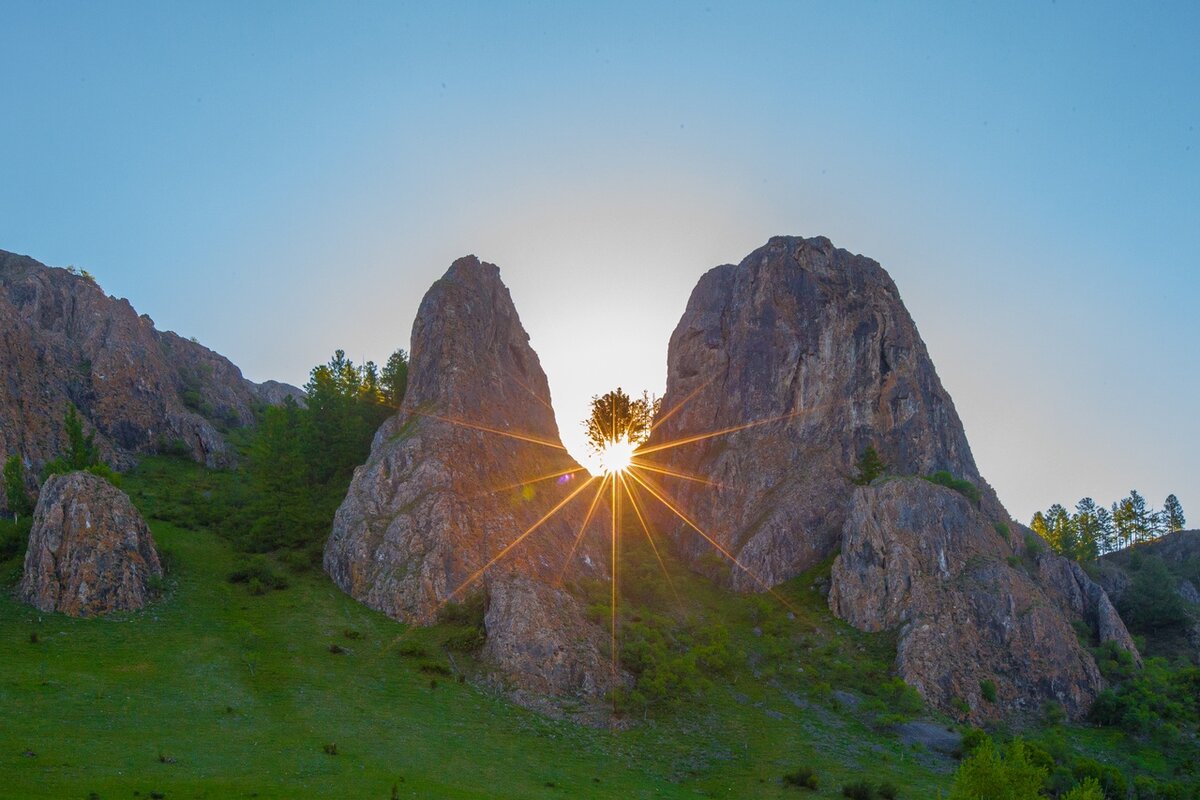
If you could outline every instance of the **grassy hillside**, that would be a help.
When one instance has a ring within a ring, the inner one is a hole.
[[[6,587],[0,603],[0,796],[35,798],[352,797],[541,798],[839,797],[843,784],[863,778],[894,783],[901,798],[931,798],[950,785],[955,759],[903,741],[893,726],[921,712],[911,693],[888,676],[895,644],[892,636],[862,634],[832,618],[814,585],[823,575],[820,569],[780,587],[786,602],[730,595],[697,576],[671,569],[678,600],[631,543],[622,641],[640,655],[650,674],[680,679],[673,703],[655,695],[649,681],[619,728],[594,728],[553,720],[513,706],[478,681],[480,666],[468,655],[442,645],[461,641],[462,621],[413,631],[352,601],[320,574],[262,561],[287,587],[229,582],[249,558],[188,514],[191,504],[220,489],[224,476],[169,459],[150,459],[124,485],[150,518],[155,537],[170,566],[165,595],[144,611],[88,621],[43,614],[15,602]],[[1115,731],[1056,726],[1035,735],[1064,762],[1084,754],[1122,767],[1168,773],[1176,766],[1149,741],[1139,744]],[[787,786],[782,777],[801,768],[815,771],[818,790]],[[719,648],[716,667],[689,663],[689,647]],[[0,566],[6,586],[15,582],[21,560],[14,556]]]

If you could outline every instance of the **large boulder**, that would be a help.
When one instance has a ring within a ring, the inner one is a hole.
[[[76,617],[143,608],[150,598],[149,580],[162,577],[162,569],[150,530],[127,496],[103,478],[84,471],[49,477],[42,489],[34,515],[22,576],[16,593],[19,599],[45,612],[59,612]]]
[[[413,325],[408,388],[400,410],[378,429],[367,463],[356,470],[346,497],[337,512],[324,555],[324,567],[339,587],[360,601],[395,618],[416,623],[429,623],[443,604],[482,589],[490,598],[485,620],[488,642],[484,653],[514,687],[538,692],[600,694],[609,671],[595,642],[599,634],[570,595],[556,588],[563,578],[608,575],[602,551],[581,535],[583,513],[592,495],[590,477],[567,453],[560,443],[546,379],[496,267],[471,256],[457,260],[425,295]]]
[[[1104,684],[1094,660],[1077,638],[1076,624],[1086,625],[1096,642],[1113,641],[1136,655],[1137,649],[1104,592],[1076,564],[1044,551],[1030,551],[962,494],[918,478],[888,480],[855,490],[846,516],[840,552],[832,567],[830,606],[837,616],[866,631],[898,630],[897,672],[935,706],[980,721],[1016,712],[1037,712],[1048,701],[1058,702],[1073,718],[1083,715]],[[987,700],[982,687],[990,680],[997,696]]]
[[[961,422],[890,276],[874,260],[836,248],[825,238],[776,237],[737,264],[717,267],[702,276],[670,341],[663,417],[645,449],[645,458],[674,471],[704,477],[711,485],[662,477],[663,489],[747,569],[731,569],[732,584],[749,591],[783,581],[824,559],[836,549],[850,498],[855,461],[868,445],[874,445],[895,474],[926,474],[944,469],[979,486],[986,510],[999,512],[999,503],[977,470]],[[710,563],[711,546],[665,514],[661,522],[678,533],[683,552],[696,564]],[[695,438],[748,424],[753,426],[711,438]],[[692,442],[655,451],[679,440]]]
[[[77,408],[86,428],[93,434],[105,462],[120,469],[132,464],[138,454],[184,449],[196,460],[213,467],[231,465],[235,456],[220,430],[254,423],[256,405],[279,402],[300,390],[281,384],[259,385],[245,379],[238,368],[222,356],[187,338],[157,330],[149,316],[139,315],[127,301],[106,295],[93,279],[77,271],[48,267],[30,258],[0,250],[0,461],[18,454],[36,475],[43,464],[65,451],[64,412],[69,405]]]

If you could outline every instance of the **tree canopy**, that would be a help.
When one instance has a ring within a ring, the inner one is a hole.
[[[619,387],[603,395],[592,396],[590,416],[584,423],[589,447],[596,452],[602,451],[610,443],[624,437],[635,447],[641,444],[649,437],[654,418],[661,406],[661,400],[644,391],[640,398],[632,398]]]

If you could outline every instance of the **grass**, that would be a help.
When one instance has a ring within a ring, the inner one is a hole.
[[[477,675],[468,637],[477,631],[478,607],[456,607],[433,629],[410,629],[351,600],[318,571],[288,572],[287,587],[254,595],[228,578],[246,566],[246,555],[199,523],[190,500],[178,498],[184,478],[192,498],[216,488],[196,481],[191,466],[147,458],[148,464],[125,483],[141,508],[190,522],[191,530],[152,517],[151,528],[170,568],[161,599],[142,611],[83,621],[36,612],[11,598],[21,556],[0,563],[0,765],[6,795],[27,798],[139,797],[380,798],[399,797],[477,798],[606,797],[620,798],[795,797],[798,791],[783,778],[803,768],[820,776],[818,789],[799,792],[807,797],[839,797],[842,787],[867,778],[896,785],[900,797],[933,797],[948,788],[955,761],[904,743],[891,732],[893,723],[917,713],[912,694],[890,676],[896,641],[890,634],[864,634],[834,619],[813,583],[828,572],[828,563],[777,588],[785,604],[765,596],[737,596],[670,563],[679,604],[635,544],[629,544],[622,624],[645,618],[694,631],[722,625],[731,665],[697,683],[696,695],[671,708],[646,708],[615,729],[597,729],[524,711],[466,677]],[[1064,747],[1119,760],[1130,746],[1124,736],[1066,727]]]

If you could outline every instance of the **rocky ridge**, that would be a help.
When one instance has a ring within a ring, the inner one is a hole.
[[[258,404],[281,402],[284,395],[303,395],[297,388],[272,382],[261,386],[245,379],[238,368],[219,354],[170,332],[158,331],[149,316],[139,316],[127,300],[107,296],[91,278],[71,270],[48,267],[30,258],[0,250],[0,362],[6,366],[0,378],[0,461],[16,453],[35,475],[44,463],[64,451],[63,417],[68,404],[76,406],[88,430],[94,433],[104,461],[119,469],[131,465],[138,454],[181,448],[208,466],[228,466],[234,458],[221,429],[252,424]]]
[[[34,515],[22,576],[17,589],[17,598],[45,612],[58,612],[77,617],[101,615],[115,611],[141,609],[151,597],[150,581],[163,575],[151,531],[126,494],[101,477],[83,471],[51,476],[43,486]]]

